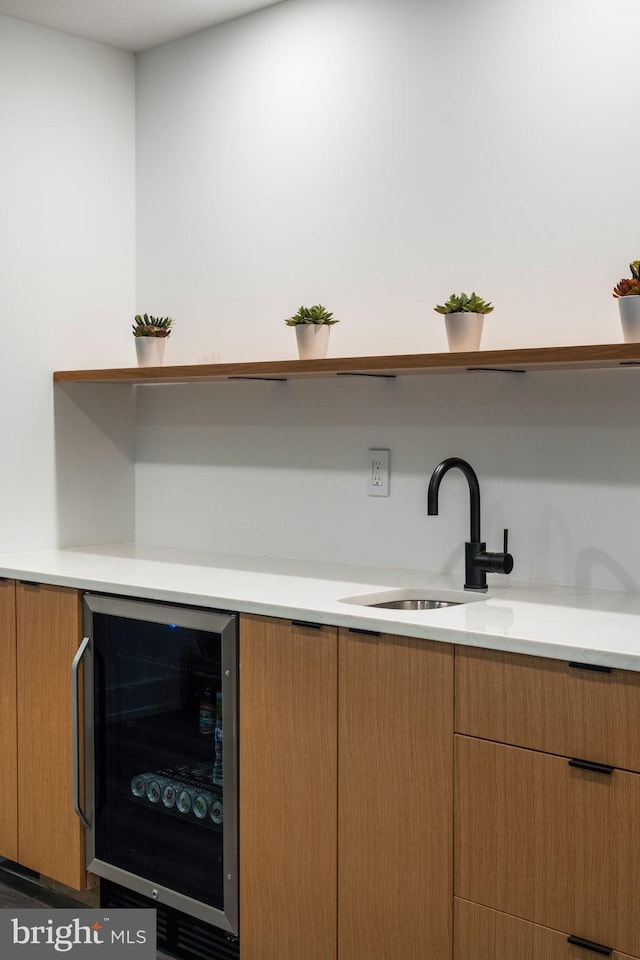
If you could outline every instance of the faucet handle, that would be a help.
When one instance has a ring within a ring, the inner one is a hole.
[[[474,562],[479,569],[490,573],[509,574],[512,572],[514,563],[512,555],[508,551],[508,529],[504,529],[503,540],[504,547],[503,552],[487,552],[483,550],[475,555]]]
[[[508,537],[509,531],[505,527],[503,535],[503,551],[502,555],[496,555],[500,558],[498,564],[499,568],[496,572],[507,574],[511,573],[513,566],[513,557],[508,551]]]

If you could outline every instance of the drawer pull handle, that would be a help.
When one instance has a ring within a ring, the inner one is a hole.
[[[610,765],[574,758],[573,758],[568,761],[568,766],[606,775],[610,775],[613,773],[614,767]]]
[[[379,637],[381,633],[378,631],[373,631],[365,629],[357,628],[348,628],[350,633]]]
[[[322,629],[322,624],[300,620],[291,620],[291,625],[296,626],[313,629]]]
[[[607,956],[611,956],[612,952],[612,948],[607,947],[597,943],[587,940],[583,938],[571,935],[567,939],[567,943],[579,946],[598,954]]]
[[[571,668],[603,673],[609,674],[612,672],[612,668],[607,666],[575,662],[569,662],[569,667]]]

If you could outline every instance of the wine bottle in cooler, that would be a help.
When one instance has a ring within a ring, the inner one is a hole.
[[[215,751],[214,758],[212,779],[214,784],[219,785],[223,785],[223,737],[222,714],[222,691],[216,692],[216,714],[214,736],[214,747]]]

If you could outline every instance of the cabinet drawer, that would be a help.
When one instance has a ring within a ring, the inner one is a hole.
[[[618,670],[607,673],[573,667],[568,662],[457,646],[456,651],[456,732],[572,757],[577,757],[640,772],[640,673]]]
[[[455,898],[454,960],[542,960],[595,960],[604,955],[568,942],[568,935],[467,901]],[[613,950],[609,955],[612,960],[636,960],[630,956]]]
[[[640,776],[616,769],[608,776],[568,766],[567,759],[458,735],[456,739],[455,895],[557,930],[570,930],[573,934],[640,957]]]

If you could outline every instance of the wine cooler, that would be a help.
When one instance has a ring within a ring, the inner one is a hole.
[[[73,663],[74,729],[74,804],[87,829],[87,870],[156,901],[238,936],[237,765],[236,679],[237,675],[237,615],[229,613],[87,593],[84,599],[85,637]]]

